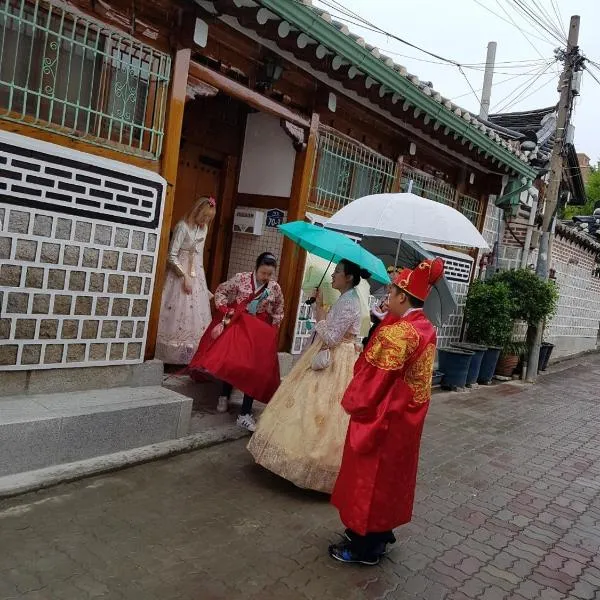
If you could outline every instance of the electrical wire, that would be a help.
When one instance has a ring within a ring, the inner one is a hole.
[[[400,42],[425,54],[440,61],[438,64],[448,64],[454,66],[484,71],[486,62],[476,63],[462,63],[453,59],[445,57],[425,49],[388,31],[385,30],[351,11],[335,0],[320,0],[321,4],[335,11],[341,12],[344,17],[334,16],[341,21],[345,21],[362,28],[385,36]],[[391,54],[403,56],[424,62],[428,62],[426,60],[408,56],[393,52],[387,52]],[[506,62],[506,68],[512,68],[507,65],[512,64],[511,60]],[[523,61],[532,65],[533,60]],[[295,0],[297,3],[301,0]],[[542,55],[542,59],[546,60]]]
[[[515,99],[512,103],[508,105],[503,108],[502,112],[506,111],[535,94],[549,84],[552,83],[553,79],[548,79],[528,94],[524,96],[521,96]],[[546,74],[554,77],[553,73]]]
[[[536,0],[532,0],[534,7],[537,8],[541,16],[541,20],[553,31],[557,34],[558,37],[562,39],[563,33],[560,29],[560,18],[559,21],[559,25],[557,26],[552,17],[544,7]],[[566,36],[564,36],[565,40],[566,42]]]
[[[520,94],[526,91],[540,79],[547,71],[551,67],[553,63],[548,63],[542,70],[538,70],[534,76],[529,80],[522,83],[500,101],[496,103],[497,108],[493,112],[501,113],[505,110],[504,105],[506,104],[510,105],[518,96]],[[500,108],[501,104],[503,108]]]
[[[551,4],[554,12],[556,16],[563,35],[564,35],[565,39],[568,37],[561,12],[557,1],[555,0],[551,0]]]
[[[519,31],[524,38],[531,46],[538,55],[543,58],[543,55],[523,30],[514,20],[507,10],[502,5],[499,0],[496,0],[496,2],[513,24]]]
[[[526,77],[535,73],[539,72],[539,69],[535,69],[525,73],[517,74],[502,80],[493,83],[494,88],[495,87],[522,77]],[[467,92],[465,93],[454,97],[450,100],[457,100],[461,98],[465,97],[471,94],[471,92]],[[479,93],[483,91],[483,88],[480,88],[475,92]]]
[[[563,39],[561,35],[557,34],[552,28],[544,24],[531,8],[524,0],[507,0],[507,2],[511,3],[516,11],[521,13],[530,23],[537,27],[539,27],[545,31],[556,41],[562,45],[567,41]]]
[[[479,102],[480,99],[473,87],[471,83],[461,67],[459,65],[458,69],[462,76],[463,76],[467,83],[477,102]]]
[[[515,24],[491,9],[484,4],[478,0],[473,0],[475,3],[501,20],[509,24],[514,26]],[[529,36],[551,45],[553,46],[555,43],[547,39],[539,36],[529,31],[521,30]]]

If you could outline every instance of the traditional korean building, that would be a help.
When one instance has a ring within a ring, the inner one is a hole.
[[[219,210],[206,247],[206,270],[210,288],[237,271],[250,269],[257,254],[268,249],[280,257],[279,277],[288,305],[281,333],[281,351],[289,352],[303,334],[298,320],[304,263],[301,253],[277,233],[276,225],[285,220],[324,218],[361,195],[407,189],[461,210],[483,231],[494,217],[488,197],[500,195],[506,185],[535,180],[537,172],[518,139],[503,139],[494,125],[482,122],[307,1],[275,0],[103,0],[8,0],[0,8],[0,346],[1,394],[33,394],[161,383],[162,367],[152,362],[170,231],[199,194],[215,195]],[[173,407],[160,430],[142,427],[137,446],[184,433],[192,405],[172,398]],[[438,249],[448,258],[450,279],[462,299],[472,277],[475,254]],[[458,314],[441,333],[441,340],[459,339],[462,321]],[[131,447],[132,441],[122,441],[102,451]]]

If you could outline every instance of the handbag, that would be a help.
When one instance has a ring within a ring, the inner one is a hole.
[[[331,351],[327,348],[318,351],[311,361],[311,369],[314,371],[321,371],[326,369],[331,366],[332,362]]]

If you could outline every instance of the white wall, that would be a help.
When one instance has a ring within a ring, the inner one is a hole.
[[[253,113],[248,116],[247,122],[238,189],[239,193],[284,197],[290,198],[296,152],[292,145],[292,141],[282,128],[279,119],[270,115],[262,113]]]

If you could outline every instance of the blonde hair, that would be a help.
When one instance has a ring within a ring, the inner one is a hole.
[[[207,227],[216,215],[216,209],[214,205],[214,200],[207,196],[203,196],[198,198],[192,208],[185,215],[184,219],[188,225],[197,225],[198,217],[202,217],[202,218]]]

